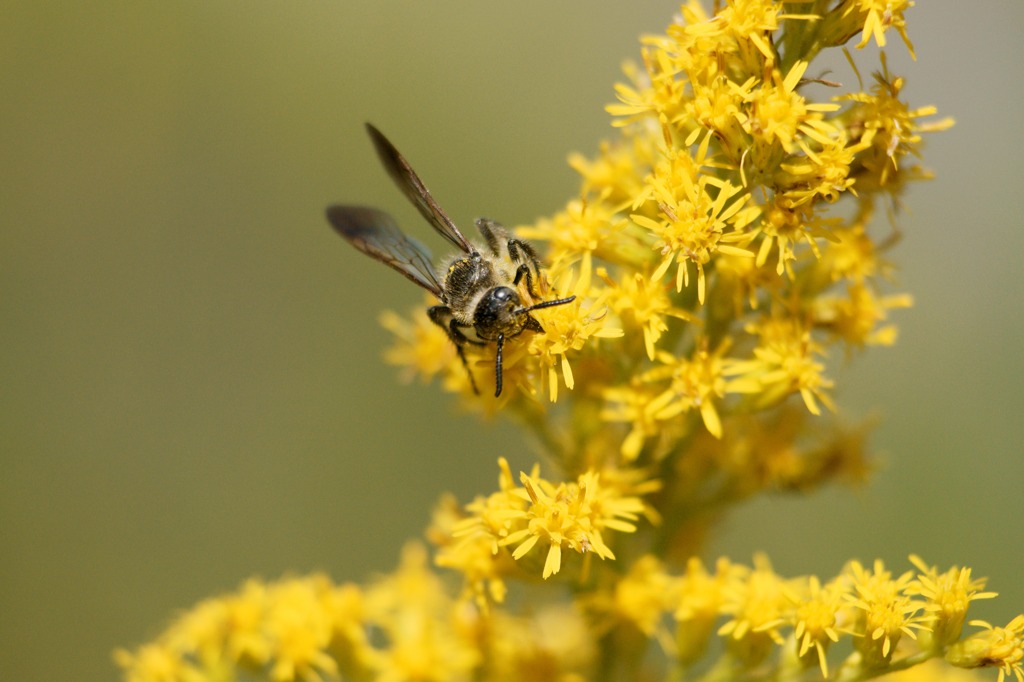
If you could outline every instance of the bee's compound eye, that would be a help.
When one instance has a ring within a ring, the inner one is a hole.
[[[518,296],[510,287],[497,287],[492,292],[492,296],[494,300],[500,303],[507,303],[509,302],[518,303]]]

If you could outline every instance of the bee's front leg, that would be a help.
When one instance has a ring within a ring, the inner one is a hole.
[[[527,264],[523,263],[518,266],[513,281],[513,286],[518,286],[524,276],[526,277],[527,289],[531,296],[535,299],[540,298],[534,289],[534,280],[530,269]]]
[[[517,286],[525,274],[527,289],[531,296],[536,299],[540,298],[534,287],[534,275],[540,277],[540,264],[538,255],[532,245],[525,241],[517,238],[510,238],[507,243],[507,249],[512,262],[519,263],[514,281]]]
[[[499,334],[496,342],[497,346],[495,365],[495,379],[496,385],[495,398],[499,397],[502,391],[503,385],[503,367],[502,360],[503,356],[504,334]]]

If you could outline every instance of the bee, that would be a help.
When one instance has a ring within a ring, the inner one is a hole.
[[[540,298],[535,288],[541,277],[538,253],[528,242],[512,236],[497,222],[482,218],[475,222],[486,246],[482,249],[470,242],[437,203],[408,162],[382,133],[369,123],[366,128],[384,167],[398,187],[440,235],[459,250],[435,270],[428,249],[401,231],[389,214],[374,208],[346,205],[331,205],[326,210],[327,219],[337,232],[358,250],[394,269],[435,296],[440,303],[427,310],[430,320],[443,329],[454,345],[467,372],[474,392],[479,393],[464,350],[467,345],[496,344],[495,367],[495,398],[502,393],[502,355],[505,342],[527,330],[541,334],[545,330],[530,313],[535,310],[566,304],[576,299],[572,296],[523,305],[517,288],[524,279],[527,291],[535,301]]]

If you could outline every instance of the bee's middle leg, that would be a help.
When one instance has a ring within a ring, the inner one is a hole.
[[[464,351],[464,345],[471,343],[482,345],[481,343],[472,341],[463,334],[457,322],[453,317],[451,309],[447,306],[440,305],[430,307],[427,312],[430,319],[444,330],[456,348],[457,353],[466,371],[474,394],[479,395],[479,391]]]

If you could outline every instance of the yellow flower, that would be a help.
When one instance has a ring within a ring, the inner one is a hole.
[[[319,586],[313,581],[293,581],[276,586],[263,620],[273,654],[270,669],[270,678],[278,682],[290,682],[294,680],[319,682],[325,677],[337,676],[338,664],[327,652],[333,632],[330,615],[323,609]]]
[[[395,336],[394,344],[383,353],[385,361],[400,368],[400,376],[403,381],[410,382],[417,377],[426,382],[450,369],[456,356],[455,349],[445,332],[420,310],[409,320],[392,311],[384,311],[380,317],[380,324]]]
[[[343,675],[347,674],[354,669],[360,669],[367,666],[371,650],[367,634],[365,604],[365,593],[361,587],[351,582],[334,587],[326,578],[322,578],[323,587],[320,593],[321,607],[332,623],[331,650],[336,657]]]
[[[438,681],[463,678],[479,664],[480,654],[468,632],[464,631],[460,620],[463,616],[448,596],[440,578],[429,570],[426,553],[421,545],[411,544],[404,549],[399,569],[394,574],[384,577],[366,590],[366,619],[378,628],[384,640],[383,645],[374,649],[370,658],[376,681],[396,682],[411,680]]]
[[[598,593],[589,605],[597,612],[598,626],[602,631],[624,622],[640,631],[646,637],[654,637],[668,650],[674,648],[662,618],[678,601],[679,580],[668,573],[663,563],[653,555],[644,555],[637,559],[628,572],[616,584],[610,594]]]
[[[577,295],[573,302],[539,311],[539,318],[545,330],[543,334],[533,335],[530,340],[529,352],[546,374],[550,402],[555,402],[558,396],[559,376],[570,391],[574,388],[575,382],[568,356],[569,351],[580,351],[590,339],[610,339],[622,337],[622,330],[610,324],[601,299],[593,300],[587,298],[591,288],[590,258],[585,256],[581,273],[572,291]]]
[[[750,100],[756,80],[751,79],[741,84],[736,84],[724,75],[719,75],[712,79],[690,81],[693,92],[692,98],[688,100],[685,111],[686,115],[701,127],[716,131],[724,141],[739,141],[743,134],[741,122],[746,120],[743,110],[744,104]]]
[[[874,133],[873,129],[862,136],[859,142],[850,145],[847,130],[837,130],[834,137],[814,140],[814,146],[799,138],[796,143],[803,155],[792,155],[779,165],[774,178],[784,197],[785,205],[795,208],[817,199],[832,203],[836,201],[847,191],[853,191],[856,180],[849,174],[857,154],[869,148]]]
[[[668,330],[667,317],[691,321],[695,319],[690,313],[673,305],[670,296],[663,286],[652,282],[640,273],[635,273],[632,278],[628,278],[620,284],[609,281],[608,303],[621,318],[632,319],[634,324],[642,330],[644,345],[649,359],[653,360],[655,356],[655,346],[663,333]]]
[[[565,209],[552,217],[539,220],[535,225],[518,228],[517,233],[525,239],[543,240],[549,243],[549,257],[550,271],[555,279],[570,268],[595,255],[602,258],[614,257],[623,258],[629,253],[632,238],[623,231],[627,221],[617,215],[605,201],[589,202],[583,199],[577,199],[569,202]]]
[[[121,648],[114,653],[116,663],[125,670],[124,682],[177,682],[191,679],[198,680],[202,679],[201,673],[179,656],[177,652],[162,644],[155,643],[144,645],[135,654]]]
[[[716,252],[742,256],[754,255],[733,244],[744,239],[742,233],[726,232],[729,222],[744,206],[745,198],[741,197],[726,205],[730,198],[739,193],[740,188],[706,174],[698,174],[698,167],[688,155],[675,154],[657,165],[651,185],[652,200],[657,202],[659,219],[655,220],[641,214],[634,214],[632,218],[637,225],[650,231],[655,238],[654,247],[664,254],[661,263],[652,275],[652,280],[657,281],[676,263],[675,283],[677,292],[689,284],[688,263],[693,263],[697,271],[697,298],[700,303],[704,302],[706,287],[704,267]],[[705,144],[711,138],[705,137]]]
[[[823,113],[839,110],[839,105],[828,103],[809,103],[795,91],[808,66],[808,62],[797,62],[783,78],[779,70],[773,70],[771,83],[766,83],[752,93],[749,105],[749,114],[744,115],[741,121],[746,132],[765,148],[757,151],[767,157],[773,143],[778,142],[786,153],[794,152],[798,133],[821,145],[829,145],[839,132],[832,123],[825,121]]]
[[[728,339],[724,340],[714,352],[708,351],[708,337],[700,337],[692,358],[678,358],[668,353],[660,353],[658,359],[663,365],[643,375],[644,381],[655,381],[666,378],[671,380],[669,386],[648,404],[648,409],[661,421],[670,420],[691,410],[699,411],[705,428],[717,438],[722,438],[722,425],[717,406],[727,393],[751,393],[760,389],[759,383],[742,378],[726,379],[732,361],[723,357],[731,345]]]
[[[995,667],[999,670],[998,682],[1002,682],[1011,675],[1019,682],[1024,682],[1024,615],[1018,615],[1004,627],[997,627],[980,620],[970,621],[971,625],[982,627],[983,631],[951,646],[945,657],[946,661],[955,666],[963,668]]]
[[[636,497],[620,495],[616,490],[601,485],[601,476],[593,470],[579,476],[578,481],[556,485],[541,478],[521,473],[522,491],[530,505],[524,510],[509,510],[507,517],[522,527],[511,533],[499,543],[504,546],[516,545],[512,555],[514,559],[520,559],[542,540],[548,547],[543,573],[545,579],[559,572],[562,564],[562,549],[569,549],[580,554],[592,553],[603,559],[614,559],[614,555],[603,539],[603,531],[633,532],[637,529],[635,523],[643,509],[643,503]]]
[[[606,140],[600,144],[598,155],[592,160],[578,153],[569,154],[568,164],[580,175],[582,182],[581,194],[584,196],[593,195],[608,199],[614,194],[622,200],[631,199],[642,187],[643,175],[638,172],[637,161],[632,149],[624,145],[613,146]],[[575,200],[571,203],[577,213],[581,214],[585,204],[580,200]],[[549,226],[548,230],[552,239],[557,239],[562,231]],[[531,238],[536,235],[520,231],[523,236]]]
[[[741,581],[734,583],[725,591],[722,612],[732,617],[717,630],[719,635],[726,638],[729,650],[746,665],[754,666],[762,662],[769,654],[773,646],[784,643],[779,629],[787,621],[796,599],[791,587],[773,571],[766,557],[759,555],[755,557],[755,569]]]
[[[668,121],[678,119],[681,105],[685,100],[686,82],[675,77],[676,70],[667,53],[659,50],[643,50],[645,73],[641,73],[631,65],[627,67],[627,74],[633,82],[633,86],[617,83],[615,87],[617,97],[621,104],[607,106],[606,111],[615,117],[620,117],[613,125],[624,126],[652,114],[660,121]]]
[[[775,55],[766,37],[778,29],[782,5],[772,0],[752,0],[748,2],[731,3],[722,10],[715,22],[726,28],[727,32],[731,34],[742,53],[744,46],[752,46],[769,62],[774,61]]]
[[[531,610],[524,618],[497,612],[487,625],[488,658],[481,676],[472,678],[497,682],[504,680],[537,680],[545,682],[583,682],[592,677],[592,663],[597,651],[590,626],[580,609],[564,604],[545,604]]]
[[[606,403],[600,414],[601,418],[610,422],[622,422],[630,424],[630,430],[621,443],[620,451],[624,461],[630,462],[636,460],[644,446],[645,440],[664,432],[663,427],[655,412],[648,408],[659,391],[656,387],[643,385],[634,380],[630,385],[605,389],[603,396]]]
[[[904,85],[904,79],[890,74],[883,52],[881,70],[875,74],[875,84],[871,92],[857,92],[836,97],[836,101],[852,103],[850,108],[841,115],[849,129],[860,131],[871,144],[868,155],[862,155],[859,162],[864,168],[859,174],[858,187],[869,189],[886,186],[891,181],[891,177],[899,168],[899,160],[917,148],[921,141],[921,133],[945,130],[953,125],[953,120],[948,118],[920,124],[917,119],[935,115],[935,107],[929,106],[912,109],[899,98]]]
[[[731,317],[740,318],[747,308],[754,310],[758,309],[764,296],[778,286],[777,275],[774,269],[765,268],[763,263],[759,265],[756,260],[748,257],[738,257],[724,254],[716,260],[716,269],[717,283],[720,288],[721,298],[716,302],[718,307],[723,308],[731,305]]]
[[[849,602],[858,609],[855,646],[862,655],[868,668],[888,664],[903,634],[916,639],[916,631],[927,627],[919,613],[923,604],[908,597],[905,590],[913,577],[909,571],[894,579],[880,560],[876,560],[872,570],[868,571],[858,562],[852,561],[849,568],[853,584]]]
[[[203,602],[184,614],[153,644],[142,647],[135,655],[120,650],[115,658],[126,670],[126,678],[139,682],[199,682],[205,680],[236,679],[239,672],[249,675],[260,674],[275,682],[316,682],[337,677],[341,668],[336,652],[345,651],[345,670],[357,669],[366,665],[369,648],[363,636],[362,612],[351,606],[359,604],[359,590],[353,586],[334,587],[324,575],[270,582],[248,580],[238,592]]]
[[[438,549],[434,560],[438,567],[453,569],[463,576],[464,583],[463,598],[471,598],[482,611],[486,611],[491,601],[501,603],[505,599],[507,588],[504,578],[510,572],[511,562],[503,552],[499,552],[495,536],[484,531],[480,519],[466,520],[470,509],[479,509],[482,513],[487,513],[487,503],[479,499],[463,509],[452,495],[445,495],[436,509],[433,522],[427,532],[428,537]],[[503,458],[500,462],[503,480],[508,466]],[[506,525],[497,530],[496,534],[508,534]]]
[[[866,345],[894,345],[898,329],[893,325],[880,325],[887,319],[889,310],[899,308],[909,308],[912,304],[912,298],[906,294],[881,297],[876,296],[871,290],[861,284],[851,283],[847,288],[847,296],[822,296],[814,304],[814,321],[817,326],[827,329],[842,338],[849,348],[860,348]]]
[[[514,528],[511,512],[521,512],[527,508],[526,500],[521,497],[512,472],[506,459],[502,456],[498,461],[500,471],[499,478],[499,490],[485,498],[478,497],[466,506],[467,517],[453,524],[452,535],[456,538],[473,536],[481,534],[489,539],[492,553],[497,553],[500,541],[504,540]],[[531,473],[535,477],[539,475],[539,466],[536,465]]]
[[[715,630],[715,623],[723,609],[726,596],[736,590],[735,584],[744,579],[748,573],[747,568],[733,564],[723,557],[717,561],[714,574],[710,574],[698,558],[691,558],[687,563],[685,572],[681,577],[678,592],[678,604],[673,617],[677,623],[676,638],[677,656],[681,662],[690,663],[695,661],[705,652],[707,641]]]
[[[795,392],[799,392],[808,410],[813,414],[820,414],[819,401],[832,410],[832,402],[826,391],[832,387],[832,381],[824,376],[825,366],[815,358],[824,350],[812,338],[809,330],[797,320],[786,318],[777,313],[757,322],[748,324],[745,331],[758,337],[760,341],[753,351],[754,359],[734,362],[729,373],[759,382],[763,389],[758,400],[766,404],[772,404]]]
[[[857,223],[851,227],[832,230],[831,234],[834,239],[826,244],[814,268],[813,277],[824,281],[819,283],[811,281],[813,286],[825,287],[839,281],[848,280],[857,285],[863,285],[866,281],[880,277],[890,278],[892,267],[879,256],[879,248],[867,233],[862,223]]]
[[[773,201],[762,208],[762,218],[754,232],[762,237],[756,257],[756,264],[759,268],[766,263],[774,246],[778,251],[776,274],[781,277],[785,273],[795,279],[793,263],[799,260],[804,253],[799,249],[803,245],[816,259],[820,254],[818,239],[832,240],[831,229],[837,225],[836,220],[823,217],[815,213],[812,205],[793,200],[784,193],[775,194]],[[773,288],[771,283],[765,288]]]
[[[967,611],[971,601],[992,598],[997,594],[993,592],[982,592],[986,582],[985,578],[972,580],[970,568],[953,567],[941,575],[936,568],[928,566],[917,556],[911,555],[910,560],[921,572],[907,588],[907,593],[923,596],[926,600],[924,607],[928,629],[921,634],[922,643],[938,651],[960,638]]]
[[[270,594],[265,584],[257,580],[248,580],[240,592],[224,599],[224,621],[223,625],[226,637],[225,647],[233,660],[251,660],[262,664],[272,657],[272,643],[264,627],[264,619],[269,603]]]
[[[916,3],[912,0],[847,0],[839,10],[846,15],[855,13],[857,17],[857,23],[863,24],[862,38],[857,47],[862,49],[872,37],[879,47],[886,47],[885,31],[892,26],[900,35],[912,56],[916,59],[913,46],[906,32],[903,13]]]
[[[797,656],[803,660],[816,659],[824,678],[828,679],[828,668],[826,654],[828,646],[839,641],[839,625],[840,615],[847,592],[845,582],[834,580],[823,586],[817,576],[810,576],[803,595],[797,604],[793,618],[795,623],[794,634],[797,645]]]

